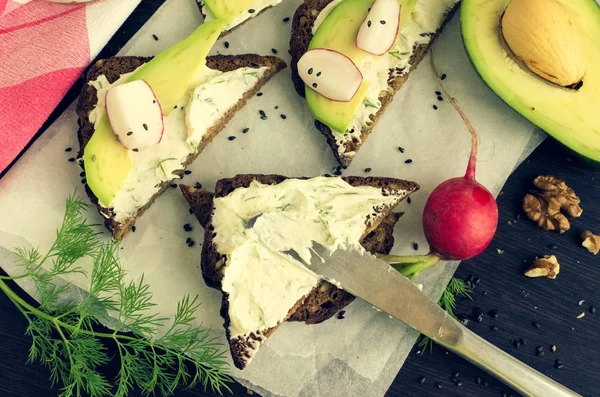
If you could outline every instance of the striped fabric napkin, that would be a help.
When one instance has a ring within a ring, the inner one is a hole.
[[[140,2],[142,0],[101,0],[93,3],[59,4],[36,0],[0,0],[0,174],[14,160],[32,138],[72,85]]]

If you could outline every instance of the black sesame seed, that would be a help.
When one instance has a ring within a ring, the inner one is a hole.
[[[133,230],[131,231],[135,233],[136,231],[136,226],[134,226],[136,225],[132,226],[131,230]]]
[[[193,247],[195,244],[196,243],[192,240],[187,244],[189,248],[190,247]]]
[[[495,309],[494,310],[490,310],[488,313],[489,316],[495,319],[498,318],[499,314],[499,311]]]
[[[345,315],[345,311],[343,310],[339,312],[337,316],[338,320],[339,318],[340,320],[345,318],[344,315]]]
[[[177,109],[178,106],[176,104],[173,109]]]
[[[277,104],[274,108],[275,110],[279,109],[279,107]]]
[[[266,116],[266,114],[263,110],[259,110],[259,114],[262,116]]]
[[[273,54],[277,54],[279,52],[274,48],[271,49],[271,50]]]
[[[441,92],[439,91],[435,91],[435,94],[438,96],[442,95],[441,94]]]
[[[193,172],[190,170],[185,170],[184,173],[185,175],[189,175]]]
[[[439,389],[443,389],[443,387],[440,383],[436,383],[435,386]]]
[[[139,150],[140,149],[136,148],[131,149],[134,151],[132,152],[139,152]]]
[[[193,240],[189,237],[186,238],[186,243],[190,244],[188,243],[191,241]]]
[[[157,103],[156,102],[156,100],[153,100],[153,104]]]
[[[406,152],[404,151],[406,150],[402,147],[398,147],[398,150],[402,153]]]
[[[437,105],[433,105],[433,109],[436,110],[438,109]]]
[[[266,115],[265,116],[261,116],[260,119],[263,120],[267,120],[268,118]]]
[[[129,136],[133,135],[133,131],[129,131],[128,133],[127,131],[127,136]]]
[[[229,136],[228,139],[230,141],[232,141],[236,139],[236,137],[234,136]]]
[[[410,197],[407,197],[407,203],[410,204],[411,204],[412,201]]]
[[[69,147],[65,149],[65,152],[70,152],[73,150],[71,149],[73,148]]]
[[[422,384],[425,383],[426,379],[426,377],[424,376],[420,376],[418,379],[418,383]]]
[[[183,179],[185,175],[183,174],[182,174],[178,176],[180,177],[178,178]]]
[[[69,158],[68,161],[71,162],[75,162],[75,158]]]
[[[248,12],[252,14],[255,13],[255,9],[249,9]]]
[[[380,20],[380,24],[383,25],[387,24],[386,23],[386,21],[384,20]]]
[[[189,214],[193,214],[193,211],[191,207],[188,211],[189,211]],[[215,234],[216,236],[216,233]]]
[[[413,241],[412,246],[413,250],[417,251],[419,248],[418,243],[414,242]]]
[[[173,188],[177,188],[177,184],[171,184],[170,187]]]
[[[227,48],[231,47],[230,46],[229,42],[227,41],[224,42],[224,47]]]
[[[370,171],[373,170],[369,167],[370,168],[365,168],[364,171],[366,173],[372,172]]]
[[[313,83],[312,86],[313,88],[317,88],[318,84],[317,86],[317,83]]]
[[[532,326],[538,329],[540,329],[541,325],[540,327],[540,324],[534,321],[533,323],[532,321]]]
[[[438,101],[443,101],[443,97],[439,96],[437,98]]]
[[[183,226],[184,231],[189,232],[193,230],[192,226],[188,223]]]
[[[595,314],[596,313],[596,309],[595,306],[591,306],[589,309],[589,310],[591,314]]]
[[[290,17],[285,17],[284,19],[283,17],[283,22],[285,22],[286,23],[290,21]]]
[[[195,189],[201,189],[202,187],[202,185],[198,182],[196,182],[194,186]]]
[[[285,114],[282,114],[280,115],[281,119],[285,119],[283,120],[287,119],[287,116]]]
[[[370,27],[371,27],[371,23],[370,19],[367,23],[367,26]]]
[[[558,248],[558,245],[556,244],[551,244],[550,246],[549,244],[549,249],[550,249],[554,250]]]
[[[259,92],[255,95],[259,97],[264,95],[263,94],[262,92],[261,92]]]
[[[85,177],[85,171],[81,171],[83,172],[80,172],[79,176],[81,177]]]
[[[322,74],[322,72],[320,71],[315,75],[318,77],[320,77]]]
[[[446,74],[442,74],[440,77],[441,80],[445,80],[447,76]]]
[[[408,159],[404,161],[406,162],[404,163],[409,164],[413,162],[413,160],[412,159]]]
[[[157,35],[156,34],[152,34],[152,38],[153,37],[155,41],[158,41],[159,39]]]
[[[81,178],[81,183],[84,184],[86,184],[87,181],[84,177],[82,180]]]
[[[313,68],[309,68],[308,70],[308,74],[311,75],[313,72]]]
[[[182,111],[186,108],[183,106],[180,108],[181,110]]]

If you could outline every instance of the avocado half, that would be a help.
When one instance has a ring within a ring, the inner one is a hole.
[[[565,88],[549,83],[520,66],[509,54],[501,38],[500,21],[505,9],[512,0],[463,0],[461,11],[461,27],[464,45],[470,58],[478,73],[493,91],[510,106],[550,135],[574,151],[596,162],[600,162],[600,61],[600,7],[595,0],[558,0],[570,14],[571,18],[579,29],[587,64],[587,71],[582,80],[583,84],[578,90]]]

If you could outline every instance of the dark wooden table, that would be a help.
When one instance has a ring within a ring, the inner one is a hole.
[[[503,350],[585,396],[600,396],[600,312],[594,315],[590,311],[591,305],[600,308],[600,256],[593,256],[581,246],[580,233],[589,229],[600,234],[600,167],[581,160],[551,140],[547,140],[510,177],[498,199],[500,218],[498,231],[490,247],[480,257],[461,263],[456,276],[465,279],[480,279],[473,292],[473,300],[459,300],[456,312],[471,319],[469,328]],[[389,396],[486,396],[518,395],[480,370],[436,345],[431,353],[417,355],[417,347],[413,350],[388,392]],[[37,364],[26,364],[30,339],[24,335],[26,322],[5,296],[0,294],[0,397],[34,397],[57,396],[60,391],[49,386],[49,371]],[[544,231],[526,218],[521,210],[522,199],[537,175],[554,175],[567,181],[582,200],[583,217],[571,220],[571,230],[563,234]],[[161,4],[162,0],[144,0],[102,52],[100,58],[111,56],[134,34]],[[555,253],[561,264],[561,271],[556,280],[527,278],[522,273],[535,257]],[[79,89],[78,83],[50,119],[48,126],[76,96]],[[177,392],[177,396],[215,396],[199,389]],[[232,388],[234,395],[246,396],[246,389],[235,384]],[[487,314],[491,310],[499,310],[497,319]],[[535,355],[539,346],[544,348],[544,356]],[[475,320],[479,311],[484,313],[482,322]],[[556,359],[565,365],[560,369],[556,368]],[[581,312],[586,314],[582,319],[576,319]],[[515,342],[519,339],[522,344],[517,348]],[[550,351],[553,344],[557,351]],[[418,381],[423,376],[424,384]]]

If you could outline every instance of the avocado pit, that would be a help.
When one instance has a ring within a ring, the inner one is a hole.
[[[499,26],[501,39],[509,49],[508,53],[521,67],[525,67],[539,77],[546,81],[566,88],[580,89],[587,68],[580,34],[573,22],[568,11],[557,0],[512,0],[508,5],[502,15]]]

